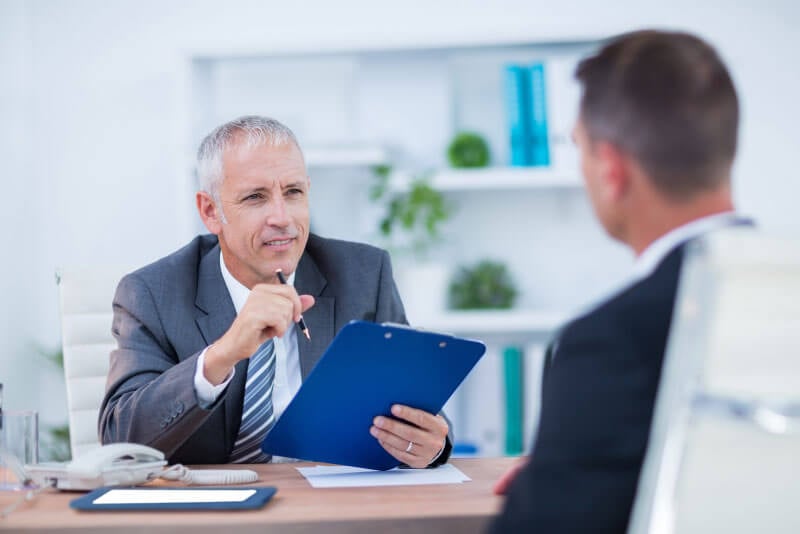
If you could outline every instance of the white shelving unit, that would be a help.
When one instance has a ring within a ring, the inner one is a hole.
[[[587,274],[582,267],[584,254],[598,256],[591,243],[583,245],[587,225],[597,231],[583,194],[582,182],[574,148],[569,138],[579,93],[572,73],[579,58],[594,46],[596,35],[583,40],[515,41],[507,39],[401,47],[384,46],[320,49],[274,49],[244,53],[198,55],[193,62],[195,138],[233,116],[254,113],[274,116],[293,128],[302,144],[314,183],[313,230],[330,237],[380,243],[378,227],[381,209],[367,198],[373,179],[370,167],[381,164],[393,166],[390,188],[402,192],[419,172],[435,168],[431,181],[433,188],[456,196],[448,241],[438,252],[452,270],[487,257],[506,263],[519,284],[519,305],[524,309],[566,309],[577,305],[603,277],[602,265]],[[504,68],[511,64],[544,62],[552,165],[545,167],[510,167]],[[539,337],[563,318],[561,314],[520,311],[485,315],[444,315],[430,326],[467,335]],[[487,140],[493,166],[477,169],[448,169],[447,148],[455,133],[472,130]],[[419,310],[409,309],[409,317],[424,316]]]
[[[379,146],[351,146],[331,147],[311,146],[304,149],[304,154],[307,166],[311,168],[354,167],[359,167],[383,164],[388,163],[388,155],[386,150]]]
[[[193,63],[195,139],[229,118],[251,113],[273,116],[291,127],[303,146],[312,182],[312,230],[328,237],[369,242],[382,247],[379,225],[383,208],[368,198],[375,179],[370,167],[381,164],[392,166],[390,189],[395,192],[406,191],[412,179],[432,168],[431,186],[447,194],[454,207],[441,241],[429,257],[443,272],[430,286],[414,269],[425,263],[393,252],[393,266],[408,317],[414,326],[484,340],[488,351],[445,409],[453,421],[457,440],[478,445],[480,455],[503,454],[503,351],[512,346],[524,351],[526,438],[531,436],[539,401],[539,377],[545,343],[568,318],[568,312],[602,289],[628,258],[604,242],[585,196],[574,146],[569,140],[579,96],[573,76],[575,64],[596,43],[594,36],[585,40],[550,41],[431,43],[426,47],[327,49],[272,49],[239,54],[199,56]],[[551,167],[510,167],[504,68],[509,64],[527,64],[545,62],[551,155]],[[487,259],[506,263],[519,291],[516,309],[505,311],[443,311],[448,278],[459,268]],[[464,131],[476,132],[486,140],[491,154],[491,167],[477,169],[449,169],[447,149],[455,134]]]
[[[431,178],[431,184],[435,189],[446,192],[452,191],[493,190],[560,189],[582,189],[582,182],[577,176],[553,170],[552,168],[514,167],[489,167],[477,169],[445,169],[434,174]],[[410,174],[402,172],[394,172],[391,181],[393,190],[400,191],[406,189],[413,178]]]
[[[502,310],[484,311],[452,311],[425,319],[421,322],[421,326],[426,329],[466,336],[478,336],[491,341],[499,338],[505,342],[522,343],[545,342],[554,331],[563,324],[568,317],[567,313],[550,311],[520,310]]]

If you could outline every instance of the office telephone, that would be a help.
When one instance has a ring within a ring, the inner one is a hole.
[[[156,478],[160,478],[194,484],[237,484],[253,482],[259,479],[257,473],[251,470],[191,470],[178,463],[168,467],[163,452],[144,445],[132,443],[114,443],[92,449],[73,461],[65,463],[47,462],[24,466],[26,477],[41,487],[51,487],[67,490],[89,490],[104,486],[131,485],[143,484]]]
[[[40,486],[52,486],[59,489],[76,490],[86,490],[104,486],[141,484],[159,476],[167,463],[162,452],[144,445],[131,443],[116,443],[95,448],[68,463],[48,462],[24,466],[28,477]]]

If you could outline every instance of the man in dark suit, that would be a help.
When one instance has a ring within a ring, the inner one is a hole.
[[[530,458],[498,482],[495,492],[508,494],[503,511],[493,524],[493,532],[624,532],[627,527],[646,448],[678,282],[685,242],[712,230],[738,223],[731,197],[730,174],[737,143],[738,101],[730,76],[715,51],[701,39],[682,33],[642,31],[615,38],[578,66],[576,76],[583,86],[579,117],[574,131],[587,190],[599,221],[611,236],[629,246],[636,255],[634,276],[629,285],[604,302],[567,324],[552,343],[546,361],[539,428]]]
[[[263,462],[271,459],[260,451],[259,444],[336,334],[350,320],[406,323],[404,310],[394,282],[387,252],[368,246],[309,235],[309,182],[302,153],[292,131],[277,121],[261,117],[243,117],[215,129],[202,143],[197,157],[201,190],[195,195],[199,214],[212,235],[200,236],[176,252],[123,278],[113,301],[113,333],[119,345],[111,354],[107,387],[99,422],[102,442],[126,441],[144,443],[163,451],[171,462],[194,463]],[[449,453],[448,426],[443,417],[398,404],[391,409],[395,418],[377,417],[369,431],[391,455],[414,468],[445,462]],[[336,398],[320,409],[320,417],[336,416]],[[299,332],[296,323],[302,316],[310,334]],[[288,278],[288,284],[280,284],[278,269]]]

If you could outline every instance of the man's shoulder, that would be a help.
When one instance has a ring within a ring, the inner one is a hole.
[[[196,273],[202,259],[218,245],[217,235],[205,234],[196,237],[179,249],[133,272],[130,276],[138,277],[147,281],[162,280],[166,277],[185,277],[191,273]]]
[[[630,331],[637,328],[668,329],[676,294],[683,256],[683,247],[678,247],[665,257],[650,275],[630,285],[595,308],[571,322],[566,329],[577,330],[585,330]]]

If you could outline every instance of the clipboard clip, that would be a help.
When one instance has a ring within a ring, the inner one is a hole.
[[[418,328],[407,324],[391,322],[384,322],[379,324],[384,327],[389,327],[406,329],[416,331],[425,331],[425,328]]]
[[[442,332],[430,330],[422,327],[416,327],[409,325],[400,323],[388,322],[384,322],[379,324],[384,327],[403,329],[413,331],[426,333],[449,337],[453,338],[457,337],[455,334],[447,332]]]

